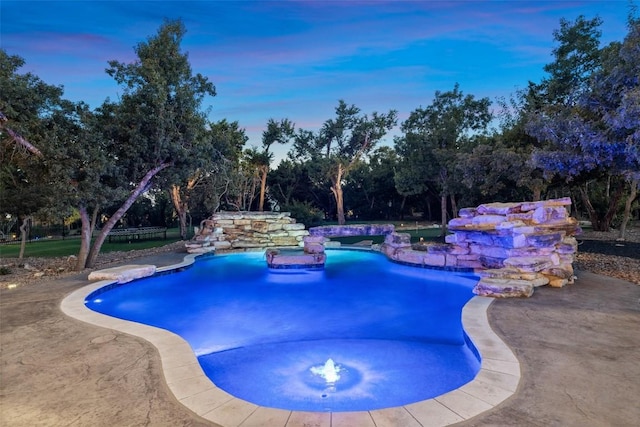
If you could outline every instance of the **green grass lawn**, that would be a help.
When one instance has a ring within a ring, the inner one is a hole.
[[[77,237],[68,237],[65,239],[43,239],[27,242],[24,257],[55,257],[77,255],[80,247],[80,239]],[[179,229],[167,229],[167,239],[153,239],[131,242],[112,242],[114,243],[105,242],[101,249],[102,253],[118,251],[125,251],[146,249],[150,248],[163,246],[180,240],[179,233]],[[20,247],[20,243],[0,244],[0,258],[14,258],[19,255]]]
[[[55,257],[77,255],[80,247],[80,238],[75,236],[64,239],[42,239],[27,242],[24,257]],[[167,229],[167,239],[153,239],[130,242],[105,242],[101,249],[101,253],[121,251],[139,250],[163,246],[180,240],[178,228]],[[422,238],[426,241],[439,241],[440,228],[418,228],[425,225],[421,223],[417,228],[412,228],[413,222],[387,221],[369,221],[360,223],[391,223],[395,225],[398,232],[411,234],[411,242],[417,242]],[[366,240],[372,240],[375,245],[383,242],[385,236],[351,236],[331,239],[346,244],[354,244]],[[6,243],[0,245],[0,258],[14,258],[19,255],[20,243]]]

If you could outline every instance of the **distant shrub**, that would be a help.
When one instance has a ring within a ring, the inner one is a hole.
[[[291,213],[291,217],[296,219],[297,222],[304,224],[308,228],[322,224],[324,217],[323,213],[308,202],[301,202],[295,201],[289,205],[283,207],[282,211],[287,211]]]

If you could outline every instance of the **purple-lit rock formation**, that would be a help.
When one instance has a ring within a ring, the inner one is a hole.
[[[461,210],[458,217],[449,222],[450,235],[446,236],[447,245],[426,246],[423,250],[413,250],[407,235],[396,234],[388,235],[380,250],[393,260],[414,265],[472,269],[482,277],[474,291],[478,295],[497,297],[530,296],[535,287],[547,284],[554,287],[561,287],[574,282],[573,264],[578,242],[573,236],[581,232],[576,220],[568,215],[567,207],[572,204],[569,198],[536,202],[502,203],[483,204],[475,208],[466,208]]]

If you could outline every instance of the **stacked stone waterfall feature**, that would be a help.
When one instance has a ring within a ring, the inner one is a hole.
[[[576,219],[570,217],[566,208],[572,204],[569,197],[537,202],[491,203],[472,208],[461,209],[458,217],[449,221],[448,228],[451,233],[444,238],[447,244],[431,245],[412,245],[408,234],[394,233],[387,236],[380,250],[392,260],[406,264],[457,270],[464,269],[473,271],[481,277],[473,292],[478,295],[496,297],[510,297],[531,296],[535,287],[545,285],[561,287],[574,282],[574,274],[572,265],[577,248],[577,241],[573,236],[581,232]]]
[[[531,296],[535,287],[548,284],[553,287],[561,287],[574,282],[573,260],[577,249],[577,242],[574,236],[581,232],[577,220],[569,216],[568,208],[571,204],[570,198],[557,199],[535,202],[482,204],[476,208],[461,209],[458,217],[449,221],[449,230],[454,233],[446,236],[446,241],[460,254],[456,255],[456,265],[474,267],[481,278],[473,292],[478,295],[497,297]]]
[[[304,225],[296,222],[289,212],[218,212],[202,222],[194,238],[186,244],[188,253],[204,253],[219,250],[254,250],[275,247],[301,247],[303,238],[309,234]]]
[[[531,296],[535,287],[545,285],[561,287],[574,282],[573,260],[578,246],[574,236],[581,232],[576,219],[570,217],[567,208],[571,203],[569,197],[536,202],[493,203],[462,209],[458,217],[451,220],[448,225],[450,234],[445,237],[446,244],[412,244],[410,234],[394,232],[392,227],[373,234],[382,234],[386,237],[379,250],[392,260],[409,265],[458,271],[472,271],[481,277],[473,292],[478,295],[494,297],[512,297]],[[331,235],[338,235],[340,230],[332,230]],[[305,241],[316,233],[311,228],[311,235]]]

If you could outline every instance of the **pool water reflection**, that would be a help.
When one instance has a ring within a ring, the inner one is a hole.
[[[370,410],[402,405],[438,396],[471,381],[480,369],[480,357],[462,329],[460,317],[462,308],[473,295],[471,290],[477,281],[476,276],[397,265],[378,253],[336,250],[328,252],[325,269],[320,271],[270,271],[266,266],[263,252],[219,255],[198,261],[185,271],[145,279],[91,294],[86,301],[88,307],[101,313],[166,329],[179,335],[190,344],[207,376],[220,388],[235,396],[262,406],[305,411],[351,411]],[[338,381],[328,382],[311,369],[324,365],[330,358],[340,370]]]

